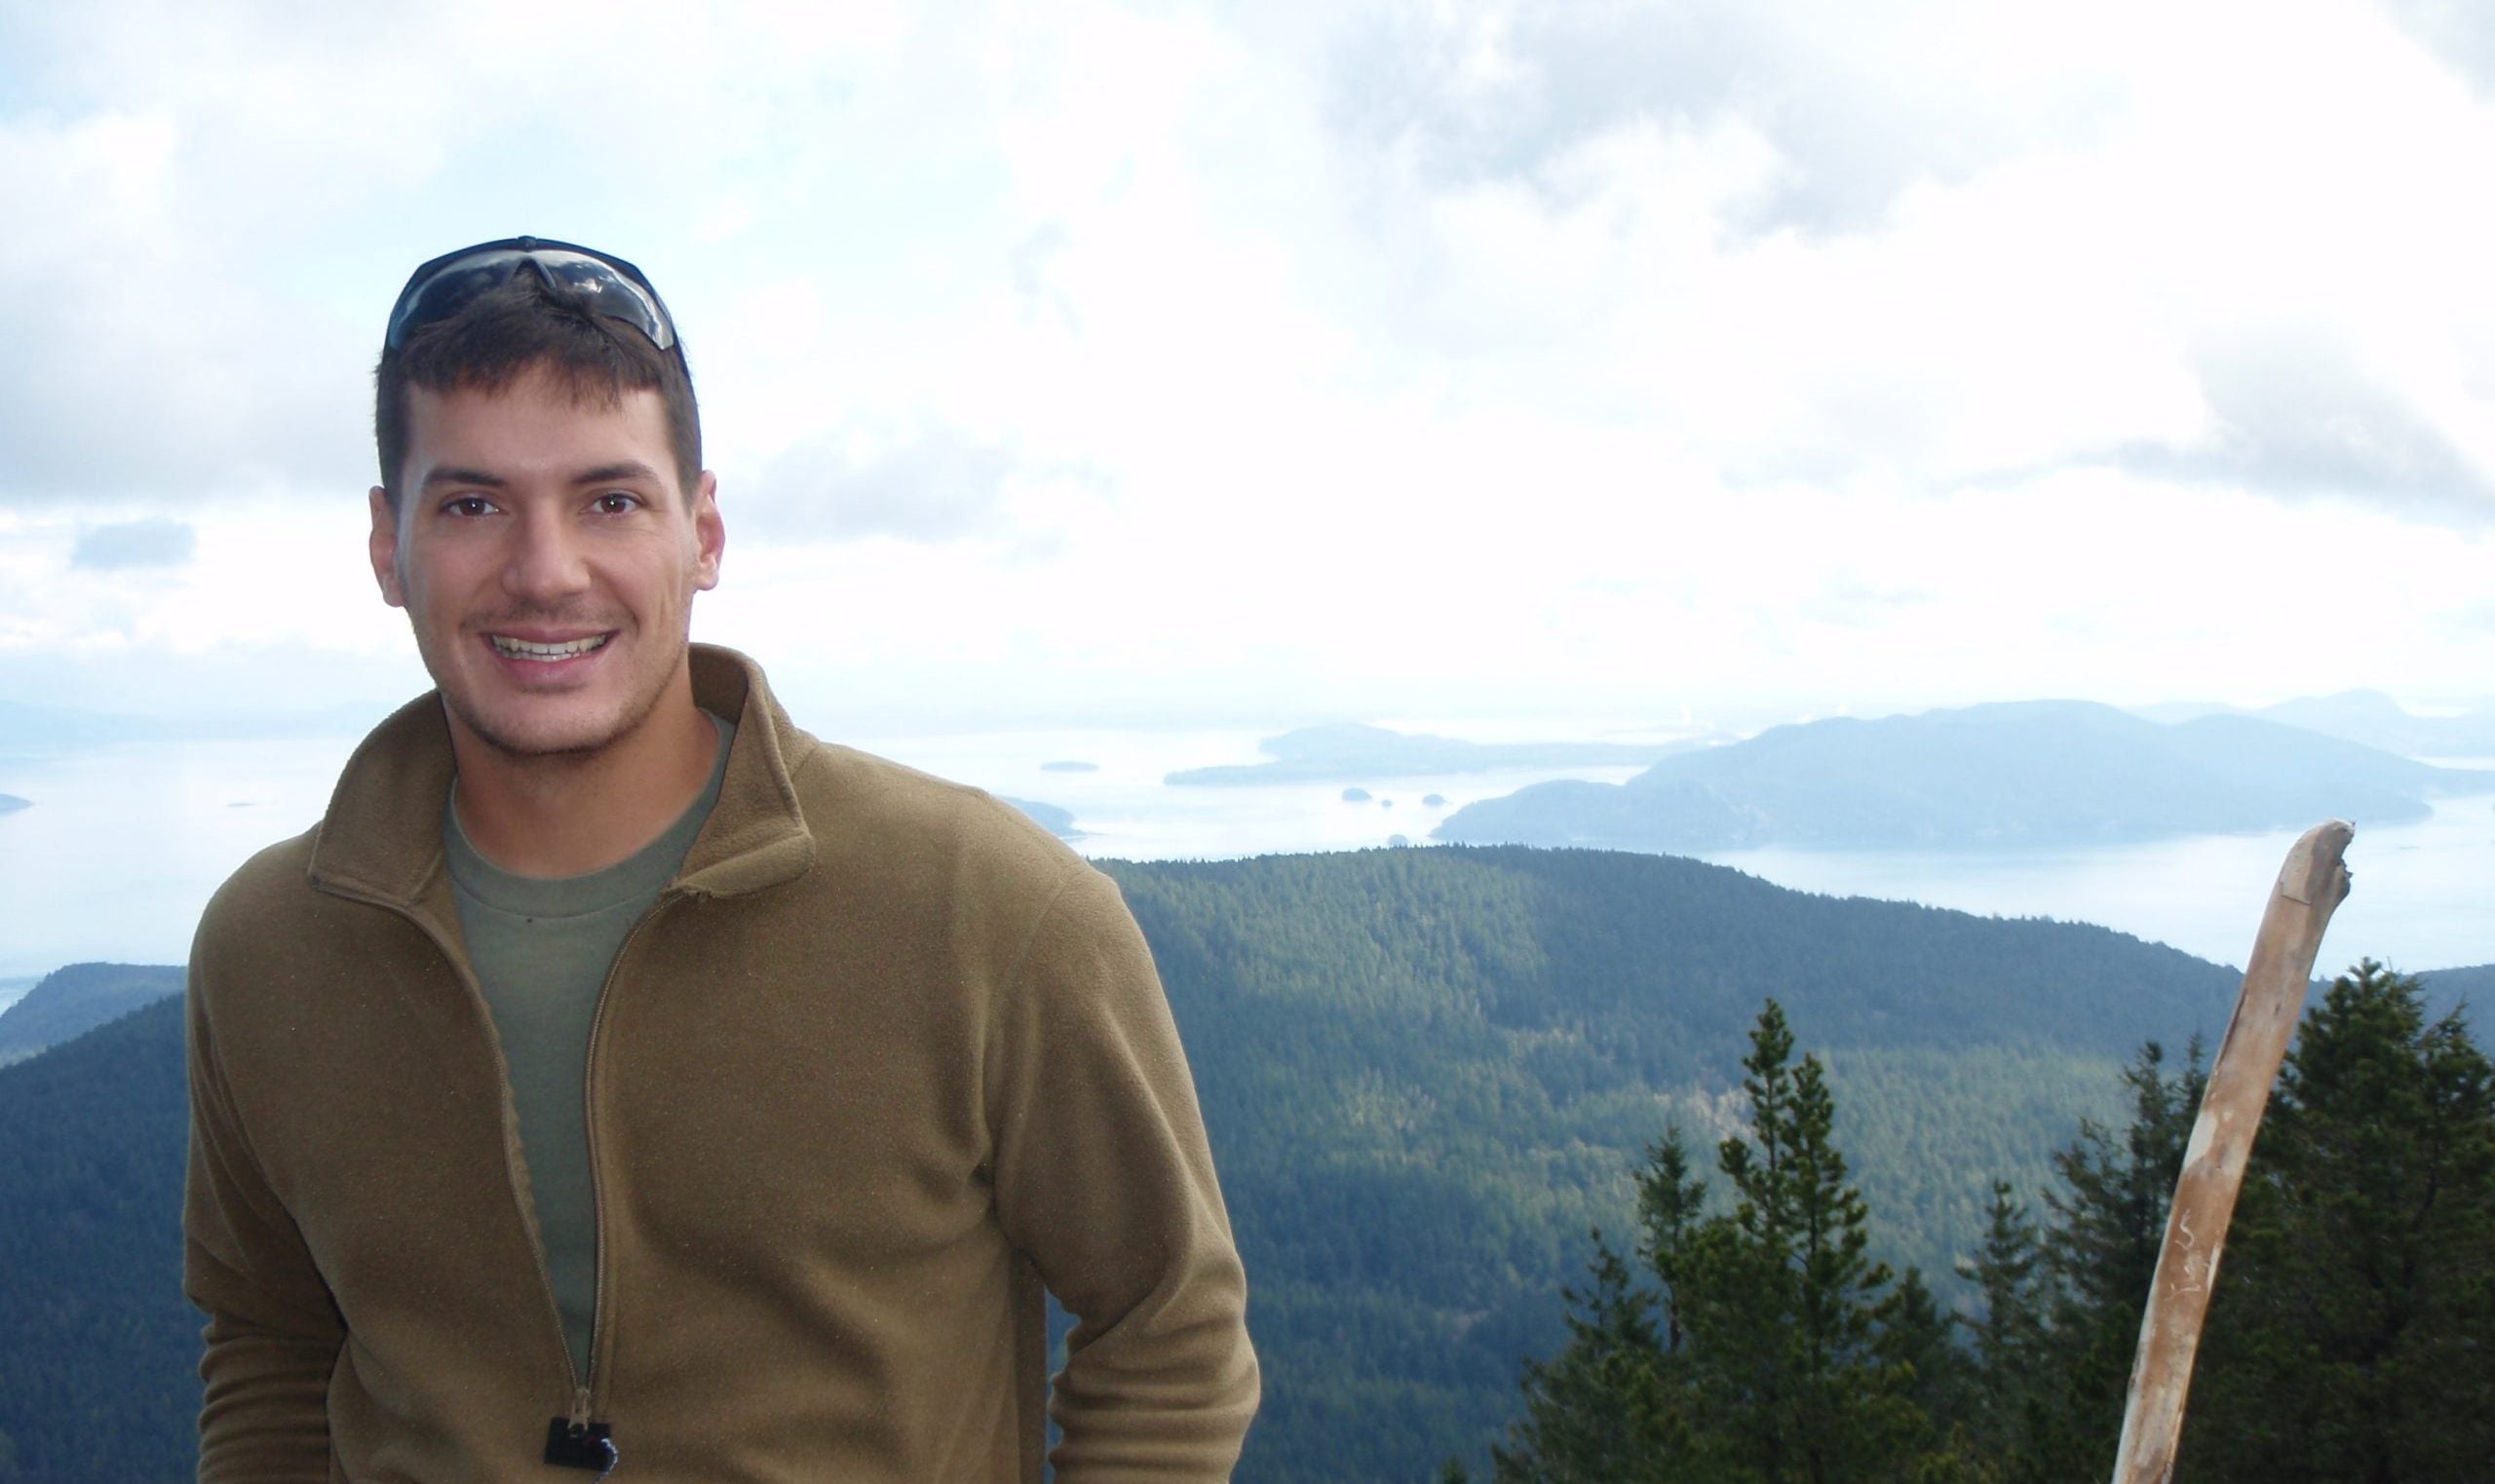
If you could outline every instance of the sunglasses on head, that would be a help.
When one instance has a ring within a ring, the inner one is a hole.
[[[549,284],[593,296],[598,313],[635,325],[659,350],[676,349],[676,334],[665,306],[645,276],[628,261],[577,245],[520,236],[471,247],[427,261],[413,273],[393,308],[384,339],[387,352],[400,351],[418,329],[456,315],[475,299],[510,281],[523,266],[532,268]]]

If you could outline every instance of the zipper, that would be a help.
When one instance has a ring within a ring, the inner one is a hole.
[[[604,1321],[609,1309],[606,1227],[598,1152],[598,1122],[595,1118],[599,1043],[610,993],[626,955],[646,927],[685,893],[664,888],[648,909],[628,930],[611,959],[594,1006],[584,1066],[584,1126],[588,1171],[593,1212],[593,1304],[590,1356],[593,1381],[597,1373]],[[590,1387],[574,1375],[576,1421],[584,1425],[589,1421]],[[551,1271],[547,1280],[548,1299],[553,1300]],[[567,1368],[571,1362],[567,1341],[563,1347]],[[556,1311],[559,1329],[559,1306]]]
[[[386,909],[417,926],[456,972],[483,1028],[496,1072],[502,1110],[507,1127],[514,1118],[509,1066],[475,973],[441,930],[402,902],[338,882],[323,881],[315,885],[338,896]],[[523,1191],[510,1137],[505,1135],[504,1154],[508,1191],[533,1241],[540,1284],[569,1396],[568,1425],[586,1430],[593,1411],[591,1387],[573,1361],[533,1205]],[[584,1121],[593,1209],[594,1262],[591,1359],[594,1372],[607,1301],[607,1270],[602,1193],[598,1178],[596,1123],[585,1114],[595,1104],[586,1102]],[[598,1036],[617,967],[643,928],[684,893],[667,888],[627,933],[609,964],[594,1008],[584,1077],[585,1101],[595,1085]],[[614,1452],[609,1443],[610,1470]]]

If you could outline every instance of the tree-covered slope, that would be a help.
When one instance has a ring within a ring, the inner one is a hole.
[[[69,1040],[146,1004],[182,990],[182,970],[178,968],[110,964],[71,965],[45,976],[15,1003],[0,1011],[0,1064]]]
[[[1874,1209],[1882,1253],[1945,1275],[1949,1258],[1973,1248],[1993,1175],[2038,1181],[2081,1114],[2112,1112],[2122,1059],[2142,1040],[2220,1027],[2237,981],[2233,971],[2101,929],[1805,895],[1722,868],[1670,857],[1509,849],[1387,852],[1111,866],[1153,944],[1190,1053],[1252,1284],[1253,1330],[1267,1364],[1267,1402],[1239,1476],[1245,1482],[1419,1479],[1443,1453],[1484,1436],[1511,1408],[1517,1356],[1555,1344],[1561,1285],[1578,1275],[1588,1226],[1623,1229],[1631,1170],[1670,1121],[1709,1136],[1722,1132],[1748,1025],[1771,993],[1829,1063],[1848,1113],[1844,1135]]]
[[[2036,702],[1986,705],[1873,720],[1839,718],[1773,729],[1744,742],[1670,757],[1622,785],[1568,781],[1540,784],[1458,810],[1435,833],[1444,841],[1709,852],[1769,845],[1849,848],[2055,847],[2131,842],[2192,834],[2299,827],[2332,816],[2387,824],[2422,818],[2435,794],[2495,791],[2495,773],[2436,768],[2347,741],[2249,717],[2222,714],[2168,727],[2090,702]]]
[[[2495,1013],[2495,965],[2476,965],[2431,971],[2419,975],[2429,1008],[2437,1015],[2456,1010],[2475,1026],[2484,1026]]]
[[[0,1433],[9,1440],[14,1469],[0,1469],[10,1484],[93,1484],[96,1479],[170,1484],[192,1476],[199,1316],[179,1294],[179,1210],[186,1120],[180,1002],[175,998],[148,1006],[57,1048],[0,1071]]]

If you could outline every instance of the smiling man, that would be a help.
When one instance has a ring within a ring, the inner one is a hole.
[[[187,1292],[205,1312],[203,1481],[527,1479],[1036,1481],[1050,1418],[1064,1484],[1226,1479],[1257,1399],[1243,1281],[1182,1054],[1145,947],[1111,882],[994,799],[818,740],[788,722],[752,661],[688,642],[693,597],[718,581],[724,534],[682,351],[659,295],[629,262],[573,246],[520,238],[452,253],[420,267],[392,312],[378,373],[370,561],[385,600],[405,610],[436,689],[384,722],[348,762],[323,823],[247,863],[210,904],[191,958],[192,1148],[185,1216]],[[1051,1392],[1043,1291],[1078,1318]]]

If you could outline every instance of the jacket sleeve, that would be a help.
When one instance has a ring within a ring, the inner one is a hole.
[[[208,1315],[200,1372],[205,1384],[198,1478],[204,1484],[326,1484],[330,1477],[326,1391],[345,1339],[343,1322],[290,1215],[271,1189],[241,1125],[219,1059],[213,1021],[217,991],[206,926],[192,957],[187,1008],[191,1124],[184,1209],[184,1292]]]
[[[1215,1483],[1229,1478],[1259,1397],[1258,1370],[1246,1328],[1246,1287],[1182,1048],[1145,942],[1110,880],[1080,866],[1039,923],[998,1008],[1001,1034],[985,1069],[996,1140],[996,1199],[1009,1240],[1032,1258],[1048,1287],[1078,1320],[1050,1404],[1063,1440],[1052,1456],[1059,1484]]]

